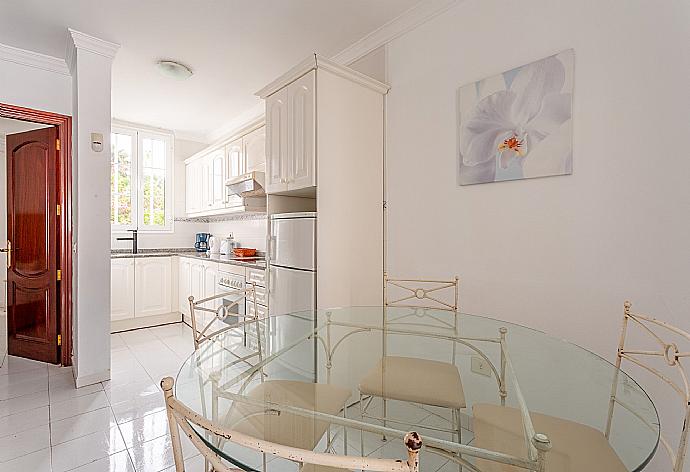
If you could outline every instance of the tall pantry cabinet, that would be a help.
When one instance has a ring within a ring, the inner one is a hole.
[[[272,196],[278,202],[282,212],[296,201],[314,199],[317,212],[316,296],[318,308],[365,305],[380,305],[382,300],[383,256],[383,203],[384,97],[390,87],[369,77],[317,55],[313,55],[256,93],[266,103],[266,190],[269,196],[269,213],[274,213],[271,209]]]

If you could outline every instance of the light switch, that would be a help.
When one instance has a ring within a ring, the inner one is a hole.
[[[93,151],[96,152],[102,152],[103,150],[103,134],[101,133],[91,133],[91,146]]]

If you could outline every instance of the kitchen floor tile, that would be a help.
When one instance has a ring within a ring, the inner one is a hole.
[[[47,365],[44,363],[14,356],[7,356],[0,370],[0,376],[4,375],[37,370],[42,370],[47,372]]]
[[[89,434],[108,430],[117,425],[114,416],[110,407],[105,407],[99,409],[60,420],[51,422],[50,424],[51,432],[51,441],[52,445],[60,444]]]
[[[128,451],[124,450],[85,465],[78,467],[69,472],[136,472],[130,457]]]
[[[101,391],[95,393],[74,398],[61,402],[54,403],[50,405],[51,421],[55,421],[85,413],[109,406],[105,392]]]
[[[48,425],[43,425],[37,427],[0,438],[0,462],[5,462],[27,454],[35,452],[50,446],[50,431]]]
[[[168,425],[167,412],[163,410],[119,425],[123,437],[128,449],[138,446],[147,441],[166,435],[168,432]]]
[[[143,443],[138,447],[129,449],[135,468],[138,472],[161,471],[174,465],[174,460],[172,452],[172,445],[169,434]],[[198,450],[194,447],[186,436],[182,436],[181,441],[184,459],[189,459],[194,457],[199,454]]]
[[[0,385],[0,401],[14,398],[22,396],[47,390],[48,388],[48,379],[47,378],[36,378],[22,381],[18,380],[14,380],[9,382],[4,385]],[[3,377],[4,378],[15,377],[12,375],[8,375]]]
[[[0,472],[51,472],[51,452],[50,448],[46,448],[39,451],[34,452],[0,464]]]
[[[135,398],[131,400],[119,403],[112,404],[112,408],[117,420],[118,424],[134,420],[165,409],[165,404],[162,392],[153,394]]]
[[[49,390],[50,403],[57,403],[103,391],[103,386],[99,383],[86,386],[77,389],[74,385],[68,386],[63,385],[59,386],[53,386],[51,382]]]
[[[14,414],[0,418],[0,437],[2,437],[35,428],[40,426],[49,424],[49,406],[45,406],[39,408]]]
[[[205,462],[203,456],[199,455],[184,461],[184,468],[185,472],[206,472],[204,469]],[[174,465],[162,471],[165,472],[176,472]]]
[[[53,472],[63,472],[98,460],[126,449],[125,445],[118,427],[114,426],[108,430],[89,434],[81,437],[52,447],[52,462]]]
[[[135,398],[148,396],[154,394],[161,394],[161,392],[157,385],[147,376],[144,380],[140,380],[130,383],[122,385],[115,385],[111,384],[105,391],[111,405],[134,400]]]
[[[0,418],[10,415],[26,411],[45,406],[48,406],[49,402],[48,390],[44,391],[6,400],[0,401]]]

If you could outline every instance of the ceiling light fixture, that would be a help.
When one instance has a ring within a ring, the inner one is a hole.
[[[156,64],[158,71],[163,75],[167,77],[173,78],[177,80],[183,80],[187,79],[193,75],[192,70],[187,66],[178,62],[169,60],[159,60]]]

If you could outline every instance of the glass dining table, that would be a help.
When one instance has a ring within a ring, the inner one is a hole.
[[[537,470],[537,444],[548,441],[545,470],[567,470],[572,461],[568,448],[587,447],[585,454],[604,453],[614,465],[609,470],[638,471],[645,468],[659,445],[659,418],[653,403],[640,385],[606,360],[574,344],[519,325],[480,316],[430,309],[373,306],[344,308],[271,316],[235,326],[203,343],[182,365],[176,379],[174,393],[177,399],[214,424],[270,442],[320,452],[390,459],[407,457],[402,439],[409,430],[419,432],[424,445],[419,457],[421,471],[494,470]],[[212,451],[231,464],[248,471],[299,471],[295,463],[241,446],[194,426],[196,432]],[[444,375],[458,371],[462,387],[449,389]]]

